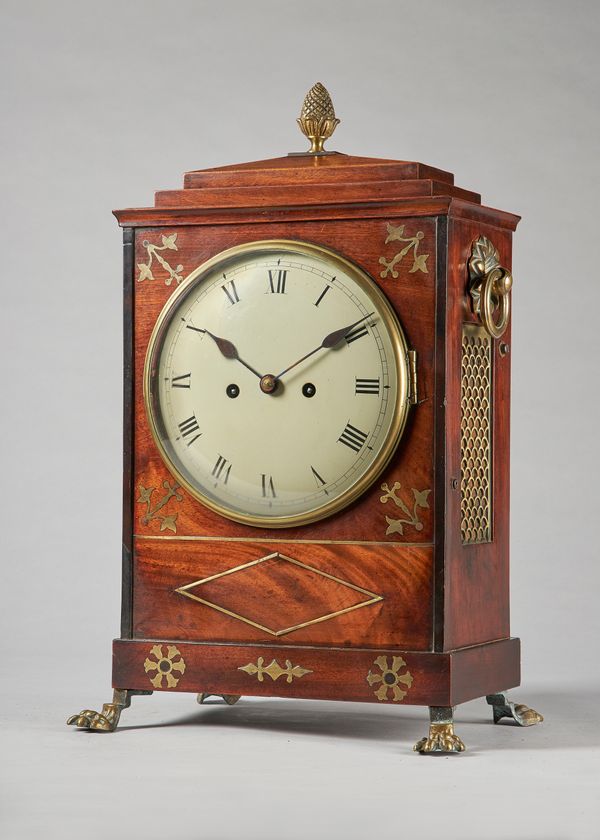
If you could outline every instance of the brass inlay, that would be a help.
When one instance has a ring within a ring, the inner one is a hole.
[[[492,476],[492,405],[492,371],[491,338],[483,327],[468,324],[464,324],[462,334],[461,411],[461,536],[463,545],[492,542],[492,503],[491,498]]]
[[[149,677],[150,681],[154,687],[158,689],[163,688],[163,678],[166,682],[166,688],[172,688],[176,687],[186,668],[185,661],[177,647],[173,645],[167,645],[167,653],[163,654],[162,645],[155,645],[150,649],[150,654],[154,659],[146,658],[144,665],[144,670],[148,673],[152,671],[157,671],[154,677]],[[181,676],[175,677],[173,672],[176,672]]]
[[[285,660],[285,668],[281,667],[274,658],[268,666],[264,666],[264,657],[259,657],[256,664],[250,663],[244,666],[241,666],[237,669],[245,672],[250,675],[256,675],[259,682],[263,682],[265,673],[274,681],[285,675],[287,684],[292,682],[294,677],[299,678],[305,675],[313,672],[298,665],[293,665],[290,660]]]
[[[433,542],[421,542],[353,540],[328,540],[324,539],[314,540],[297,540],[277,538],[276,544],[284,544],[349,545],[382,546],[425,547],[433,546]],[[154,541],[174,541],[225,542],[256,543],[258,538],[242,537],[232,537],[201,535],[191,535],[187,536],[151,535],[134,533],[133,538]]]
[[[333,133],[340,121],[336,116],[333,104],[330,95],[322,83],[318,82],[309,90],[303,102],[300,117],[296,120],[301,131],[311,142],[310,154],[324,153],[323,144]]]
[[[412,251],[413,264],[408,273],[414,273],[418,271],[428,274],[427,261],[429,254],[418,254],[419,246],[424,237],[424,231],[417,231],[414,236],[404,236],[405,228],[405,223],[398,226],[387,223],[387,228],[388,234],[384,244],[394,241],[398,241],[407,244],[388,261],[383,255],[379,258],[379,263],[385,267],[380,274],[381,279],[386,279],[390,273],[395,280],[399,276],[396,267],[408,253]]]
[[[407,518],[403,518],[395,519],[387,516],[385,517],[388,524],[386,535],[390,535],[395,533],[404,534],[404,526],[408,525],[413,527],[418,531],[422,531],[424,526],[419,517],[419,508],[425,509],[429,507],[428,497],[431,492],[430,488],[419,491],[414,488],[410,489],[413,495],[413,500],[412,512],[396,491],[400,490],[402,486],[400,482],[396,481],[390,489],[387,483],[382,483],[381,488],[385,494],[379,498],[382,504],[386,504],[391,499],[403,512]]]
[[[176,245],[177,233],[174,233],[169,236],[162,235],[161,240],[163,245],[159,246],[151,243],[145,239],[142,244],[146,250],[148,258],[146,263],[138,263],[137,266],[139,270],[138,282],[155,279],[152,270],[152,265],[155,258],[167,273],[167,277],[163,280],[168,287],[175,281],[177,285],[181,283],[183,279],[182,272],[184,267],[179,263],[174,270],[169,263],[159,252],[167,250],[178,250]]]
[[[421,739],[413,746],[413,750],[421,753],[442,752],[446,753],[457,752],[461,752],[465,750],[465,746],[461,739],[454,732],[454,727],[453,723],[431,723],[429,729],[429,736]]]
[[[155,488],[146,488],[141,485],[139,487],[139,492],[138,503],[146,504],[146,513],[142,516],[140,521],[144,525],[149,525],[150,522],[155,519],[160,521],[160,531],[169,530],[176,533],[176,524],[178,513],[165,515],[158,512],[173,498],[180,502],[183,498],[179,492],[180,488],[176,483],[171,484],[168,480],[163,480],[163,487],[166,492],[153,508],[152,505],[152,498]]]
[[[366,678],[368,683],[371,687],[380,684],[378,688],[374,690],[375,696],[381,701],[399,702],[405,698],[413,682],[413,677],[407,669],[407,664],[401,656],[392,656],[390,665],[387,656],[381,655],[375,659],[373,664],[379,669],[379,673],[373,673],[370,669]]]
[[[513,277],[509,270],[501,266],[499,254],[492,242],[486,236],[480,236],[473,244],[470,258],[468,264],[470,285],[469,290],[472,298],[474,311],[479,317],[488,334],[493,338],[497,339],[501,337],[508,326],[510,315],[510,293],[513,283]],[[496,309],[499,313],[497,321],[495,317]]]
[[[222,572],[177,588],[176,592],[256,628],[273,636],[279,637],[308,626],[326,621],[354,610],[365,607],[383,600],[383,596],[374,593],[329,574],[309,565],[276,552]],[[368,600],[334,612],[282,629],[275,630],[260,624],[240,614],[234,612],[220,605],[202,598],[190,591],[191,589],[206,583],[260,564],[273,558],[277,558],[317,574],[367,596]]]

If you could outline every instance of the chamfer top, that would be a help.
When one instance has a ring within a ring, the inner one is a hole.
[[[333,133],[340,120],[336,118],[334,107],[329,93],[321,82],[317,82],[308,92],[304,99],[300,116],[297,121],[302,132],[311,142],[310,154],[324,154],[323,144]]]

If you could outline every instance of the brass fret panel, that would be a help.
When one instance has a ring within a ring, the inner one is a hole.
[[[492,504],[491,499],[492,473],[492,341],[484,328],[464,323],[462,334],[461,391],[461,535],[463,545],[492,542]]]

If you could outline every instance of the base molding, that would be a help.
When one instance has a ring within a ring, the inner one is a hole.
[[[118,639],[113,642],[113,687],[152,691],[161,690],[226,695],[267,696],[449,707],[520,685],[520,639],[511,638],[445,652],[418,652],[389,649],[321,648],[304,646],[195,643],[161,639],[130,640]]]

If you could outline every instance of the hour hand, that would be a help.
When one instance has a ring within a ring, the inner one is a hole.
[[[261,380],[262,375],[240,357],[236,347],[232,342],[224,338],[215,335],[207,329],[201,329],[195,328],[197,331],[206,333],[211,337],[224,357],[228,359],[233,359],[238,361],[253,373]]]

